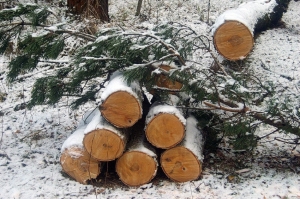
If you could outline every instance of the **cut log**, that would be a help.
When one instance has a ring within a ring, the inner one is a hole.
[[[98,109],[97,112],[94,116],[92,120],[87,126],[84,133],[85,133],[83,141],[83,144],[88,153],[94,158],[100,161],[110,161],[114,160],[122,155],[126,146],[127,141],[128,137],[128,133],[124,130],[118,129],[109,123],[103,118]]]
[[[123,183],[129,186],[139,186],[145,184],[149,182],[153,179],[156,174],[158,162],[157,164],[157,156],[153,147],[147,142],[145,138],[144,127],[145,123],[144,120],[140,120],[136,125],[134,125],[130,135],[132,135],[131,140],[128,145],[128,150],[117,160],[116,165],[116,171],[120,178]]]
[[[156,85],[157,87],[161,89],[165,89],[171,91],[180,91],[182,89],[183,85],[183,84],[177,81],[172,80],[168,77],[166,75],[160,74],[158,75],[157,75],[155,79]],[[168,65],[161,65],[157,66],[159,67],[166,71],[170,71],[172,67]]]
[[[61,152],[60,162],[63,169],[68,175],[77,181],[83,184],[87,184],[88,180],[95,179],[100,173],[100,163],[95,159],[87,152],[83,146],[82,142],[84,135],[84,131],[87,125],[83,125],[78,128],[64,143],[62,147]]]
[[[197,127],[197,120],[191,115],[187,120],[186,131],[186,135],[184,139],[180,145],[173,148],[167,150],[162,154],[160,159],[162,168],[165,174],[171,179],[177,182],[185,182],[195,180],[199,177],[202,171],[203,153],[203,146],[204,142],[201,131]]]
[[[105,89],[101,96],[101,104],[99,108],[101,112],[103,117],[112,124],[120,128],[125,128],[133,126],[142,116],[142,93],[140,88],[138,84],[134,82],[130,85],[127,84],[122,75],[118,75],[111,80]]]
[[[254,40],[253,39],[253,35],[259,31],[261,31],[273,26],[280,20],[283,14],[286,10],[290,0],[256,0],[258,1],[253,1],[242,4],[236,9],[232,10],[228,10],[218,17],[215,23],[212,27],[214,45],[217,51],[228,60],[240,60],[245,58],[249,54],[253,47]]]
[[[148,141],[156,147],[164,149],[170,148],[176,145],[181,142],[184,137],[185,133],[185,127],[186,121],[182,114],[176,107],[160,103],[154,103],[151,107],[147,116],[146,121],[145,133]]]

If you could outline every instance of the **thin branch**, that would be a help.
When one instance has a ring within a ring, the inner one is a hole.
[[[249,107],[237,108],[225,107],[220,105],[216,105],[209,102],[204,101],[203,103],[207,106],[217,109],[218,109],[230,112],[234,112],[245,113],[251,110],[250,109]]]

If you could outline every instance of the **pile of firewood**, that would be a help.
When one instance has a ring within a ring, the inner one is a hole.
[[[84,184],[89,180],[96,178],[101,173],[101,163],[109,161],[116,161],[116,171],[123,183],[130,186],[138,186],[149,182],[155,177],[159,164],[167,176],[171,179],[178,182],[184,182],[197,179],[200,175],[202,170],[203,150],[203,141],[201,132],[196,127],[197,123],[195,118],[191,116],[186,119],[180,110],[175,107],[162,102],[157,102],[150,104],[138,84],[134,82],[128,85],[121,74],[116,74],[111,80],[106,87],[101,96],[101,105],[96,109],[85,114],[77,128],[64,143],[61,149],[62,153],[60,161],[64,171],[77,181]],[[179,83],[168,80],[165,76],[159,75],[157,79],[158,85],[170,89],[177,89],[176,86],[183,86]],[[156,149],[164,149],[164,152],[157,158]],[[163,68],[169,68],[166,66],[160,66]]]

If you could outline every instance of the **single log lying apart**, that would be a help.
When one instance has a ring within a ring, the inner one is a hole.
[[[213,38],[215,47],[220,54],[226,58],[230,60],[238,60],[243,59],[249,54],[253,47],[253,35],[258,31],[264,30],[277,23],[281,18],[283,14],[286,10],[290,0],[257,0],[241,4],[238,8],[234,10],[228,10],[218,17],[215,23],[212,27]]]
[[[118,129],[109,123],[102,117],[100,111],[96,110],[97,111],[92,120],[87,126],[84,132],[85,133],[83,141],[83,144],[86,150],[91,156],[100,161],[110,161],[114,160],[122,155],[126,146],[127,141],[128,137],[128,133],[124,130]]]
[[[87,125],[83,125],[78,128],[64,143],[62,147],[61,152],[60,162],[63,169],[66,173],[77,181],[83,184],[86,184],[88,180],[95,179],[100,173],[100,163],[95,159],[87,152],[83,146],[82,142],[84,135],[84,131]]]
[[[145,141],[144,126],[145,122],[141,120],[132,128],[131,134],[131,140],[129,144],[128,150],[117,160],[116,165],[116,171],[120,178],[123,183],[129,186],[139,186],[145,184],[149,182],[153,179],[156,174],[157,168],[157,163],[155,149],[152,147]]]
[[[164,104],[154,103],[151,107],[148,113],[146,120],[145,134],[149,142],[156,147],[164,149],[170,148],[176,145],[181,142],[184,137],[185,131],[185,127],[186,121],[182,114],[176,107]]]
[[[118,75],[112,79],[107,86],[101,96],[101,100],[102,102],[99,108],[101,112],[103,117],[112,124],[120,128],[125,128],[133,126],[142,116],[142,96],[140,88],[137,83],[131,83],[131,85],[127,84],[122,75]]]
[[[199,177],[202,171],[203,153],[203,144],[204,142],[201,131],[197,127],[197,121],[194,117],[190,116],[187,120],[186,130],[186,134],[184,139],[180,145],[170,149],[166,150],[161,156],[160,162],[163,170],[166,175],[171,179],[177,182],[184,182],[188,181],[195,180]]]

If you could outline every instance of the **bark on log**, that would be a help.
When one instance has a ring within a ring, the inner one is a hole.
[[[146,141],[145,136],[144,129],[145,121],[142,119],[134,126],[131,132],[132,137],[128,145],[128,150],[117,160],[116,165],[116,171],[120,178],[123,183],[129,186],[139,186],[147,183],[151,181],[155,177],[157,169],[157,157],[154,148]]]
[[[99,108],[104,118],[112,124],[120,128],[125,128],[133,126],[142,116],[142,93],[140,88],[138,84],[134,82],[129,86],[121,75],[118,75],[112,79],[107,86],[101,96],[101,104]]]
[[[253,35],[259,31],[264,30],[273,26],[280,20],[283,14],[286,10],[288,6],[289,0],[256,0],[258,1],[253,1],[242,4],[236,9],[232,10],[228,10],[218,17],[215,23],[212,27],[213,39],[215,48],[221,55],[230,60],[238,60],[243,59],[249,54],[253,47],[254,40],[253,39]]]
[[[181,142],[184,137],[185,133],[185,127],[186,121],[182,114],[176,107],[164,104],[158,103],[154,103],[151,107],[146,119],[146,123],[145,132],[147,139],[150,143],[156,147],[164,149],[170,148],[176,145]]]
[[[187,120],[186,131],[186,135],[184,139],[180,145],[170,149],[166,150],[161,156],[161,165],[164,172],[169,178],[177,182],[185,182],[198,179],[202,171],[203,153],[203,146],[204,142],[201,131],[197,127],[197,121],[194,117],[190,116]]]
[[[96,159],[100,161],[111,161],[116,159],[122,155],[126,146],[127,141],[128,137],[128,133],[124,130],[118,129],[113,126],[104,120],[100,113],[98,109],[97,112],[90,123],[87,126],[84,133],[85,133],[83,141],[83,145],[89,154]]]
[[[63,169],[68,175],[77,181],[83,184],[87,184],[88,180],[95,179],[100,173],[100,163],[89,154],[85,149],[82,143],[84,135],[84,131],[87,125],[83,125],[78,128],[64,143],[62,147],[61,152],[60,162]]]

